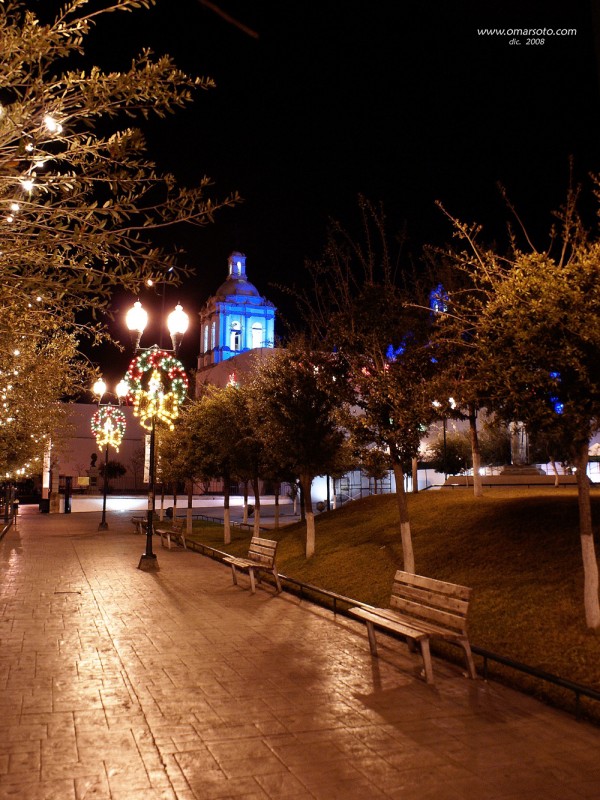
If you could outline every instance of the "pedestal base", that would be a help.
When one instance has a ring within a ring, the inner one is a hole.
[[[108,528],[109,527],[107,522],[100,522],[98,526],[98,530],[107,530]]]
[[[145,553],[141,557],[138,565],[138,569],[145,571],[158,571],[159,567],[157,557],[155,554],[149,555]]]
[[[543,475],[547,474],[541,468],[534,465],[526,464],[515,465],[506,465],[501,469],[500,475],[511,475],[515,476],[524,475]]]

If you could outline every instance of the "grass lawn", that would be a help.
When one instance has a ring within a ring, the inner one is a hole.
[[[576,491],[570,488],[490,489],[477,501],[469,490],[423,492],[408,497],[417,573],[466,585],[474,589],[469,620],[471,643],[559,676],[600,690],[600,634],[593,634],[584,626],[583,583]],[[279,539],[278,570],[283,574],[371,604],[387,606],[394,572],[403,566],[397,509],[394,495],[383,495],[356,501],[316,519],[316,555],[307,562],[304,557],[304,527],[299,523],[263,535]],[[566,707],[573,707],[573,695],[490,663],[490,673]],[[234,528],[232,544],[226,547],[222,543],[223,527],[197,523],[194,537],[211,546],[237,554],[246,554],[251,533]],[[582,700],[582,708],[600,722],[600,702]],[[594,524],[596,531],[600,514],[600,490],[592,489]],[[596,535],[596,549],[600,558],[600,545]]]

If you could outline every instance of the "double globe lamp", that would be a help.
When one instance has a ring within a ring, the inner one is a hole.
[[[138,567],[145,570],[158,570],[157,560],[152,548],[153,524],[155,505],[155,431],[156,415],[154,413],[150,430],[148,507],[146,529],[146,550],[140,560]],[[160,349],[155,345],[151,348],[140,348],[141,337],[148,323],[148,314],[139,301],[136,301],[131,309],[127,312],[125,321],[132,338],[133,345],[136,355],[142,350]],[[184,334],[188,330],[189,318],[179,303],[167,318],[167,325],[173,345],[172,354],[176,355]],[[157,391],[163,391],[165,387],[155,387]]]

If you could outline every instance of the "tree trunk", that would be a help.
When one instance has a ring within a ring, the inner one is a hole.
[[[593,535],[589,480],[587,476],[588,452],[588,441],[579,444],[575,461],[577,469],[576,473],[578,492],[578,499],[580,531],[584,576],[584,603],[586,624],[589,628],[596,629],[600,628],[600,611],[598,565],[595,550]]]
[[[173,483],[173,508],[172,521],[175,521],[176,517],[177,507],[177,497],[178,499],[177,490],[177,483]]]
[[[419,490],[418,487],[418,460],[415,456],[411,460],[411,466],[412,488],[412,492],[417,494]]]
[[[248,525],[248,480],[244,480],[243,485],[244,485],[243,502],[243,519],[242,521],[244,525]]]
[[[226,475],[224,478],[224,544],[231,544],[230,504],[230,476]]]
[[[559,474],[557,469],[556,462],[554,458],[551,458],[550,462],[554,473],[555,475],[554,487],[559,487]]]
[[[474,497],[480,497],[483,495],[481,471],[481,456],[478,433],[477,427],[476,410],[473,406],[469,406],[469,427],[473,467],[473,479]]]
[[[279,528],[280,512],[280,505],[279,501],[280,497],[281,484],[277,481],[275,484],[275,497],[274,520],[274,528],[277,529]]]
[[[162,522],[164,518],[164,504],[165,492],[164,483],[161,483],[161,498],[159,516],[160,521]]]
[[[188,494],[187,514],[187,518],[186,531],[188,535],[192,535],[193,523],[192,517],[193,509],[193,481],[188,479],[188,484],[187,486],[188,490],[187,494]]]
[[[260,493],[259,478],[255,477],[252,481],[253,488],[255,501],[254,508],[254,520],[253,535],[257,537],[260,536]]]
[[[313,556],[315,552],[315,525],[311,494],[312,476],[308,475],[302,475],[300,479],[301,483],[301,492],[302,506],[304,510],[306,523],[306,543],[305,554],[307,559]]]
[[[407,498],[404,483],[404,476],[402,465],[394,459],[393,469],[396,485],[396,495],[399,513],[401,538],[403,553],[403,562],[404,570],[414,574],[415,568],[414,557],[408,509]]]
[[[305,504],[304,491],[302,485],[302,480],[300,479],[299,493],[300,513],[300,520],[303,524],[306,520],[306,515]]]

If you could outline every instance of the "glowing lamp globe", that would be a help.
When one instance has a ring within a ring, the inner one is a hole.
[[[94,394],[101,398],[105,393],[107,389],[105,382],[101,378],[95,382],[93,386],[93,390]]]
[[[122,379],[115,388],[115,392],[118,398],[122,398],[127,396],[129,392],[129,388],[128,384],[126,380]]]
[[[133,343],[136,350],[138,349],[142,334],[148,322],[148,314],[143,308],[140,301],[136,301],[131,309],[126,313],[126,325],[131,334]]]
[[[173,345],[173,349],[177,351],[183,336],[187,330],[189,325],[189,317],[183,310],[181,305],[177,304],[176,308],[168,317],[167,324],[171,337]]]

